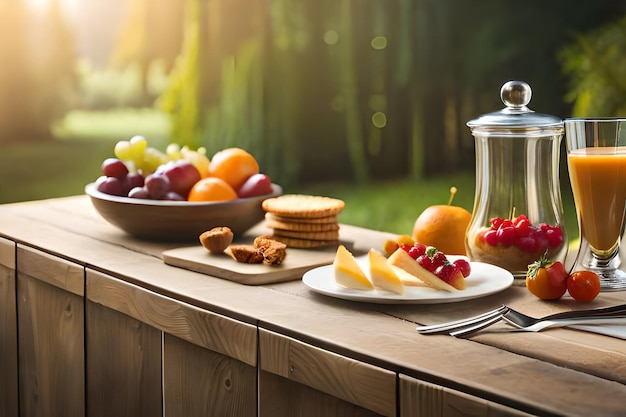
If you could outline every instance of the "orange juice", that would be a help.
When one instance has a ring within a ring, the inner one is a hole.
[[[582,235],[586,239],[597,256],[606,258],[611,256],[619,243],[626,198],[626,148],[605,148],[599,147],[573,150],[568,153],[568,163],[572,188]]]

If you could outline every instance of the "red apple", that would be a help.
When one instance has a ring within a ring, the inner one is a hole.
[[[239,198],[246,198],[268,194],[273,193],[272,184],[270,178],[266,174],[258,173],[250,176],[238,190],[237,194]]]
[[[157,169],[157,173],[161,173],[167,176],[170,181],[170,190],[186,199],[193,185],[201,179],[200,172],[192,163],[184,159],[175,161],[171,161],[161,166]]]

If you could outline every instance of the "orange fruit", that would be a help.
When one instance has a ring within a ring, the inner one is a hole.
[[[200,180],[194,184],[189,193],[188,197],[188,201],[198,202],[209,201],[228,201],[237,199],[237,192],[226,182],[220,178],[208,177]]]
[[[255,158],[248,152],[240,148],[228,148],[217,152],[210,161],[209,170],[209,176],[219,178],[227,182],[234,190],[238,190],[251,175],[259,173],[259,165]]]
[[[429,246],[433,246],[446,254],[455,255],[466,255],[465,241],[466,231],[469,225],[471,218],[471,213],[462,207],[449,205],[435,205],[427,208],[419,215],[415,222],[412,235],[416,242]]]

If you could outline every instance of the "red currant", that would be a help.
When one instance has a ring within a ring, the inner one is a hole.
[[[470,275],[471,271],[471,267],[470,262],[463,258],[456,259],[453,263],[461,272],[464,277],[466,277]]]
[[[562,244],[563,240],[563,236],[560,227],[556,226],[552,227],[544,232],[544,236],[545,236],[548,242],[549,247],[554,248],[558,247]]]
[[[519,219],[519,217],[514,225],[517,237],[523,237],[527,236],[530,232],[530,228],[531,224],[529,220],[526,218]]]
[[[412,247],[413,246],[405,243],[400,243],[399,242],[398,247],[408,253],[409,251]]]
[[[488,230],[483,234],[483,238],[486,243],[491,246],[497,246],[497,231],[495,230]]]
[[[502,227],[497,231],[497,239],[500,244],[505,247],[509,247],[514,243],[516,236],[515,228],[512,225],[508,226],[504,226],[504,222]]]
[[[537,244],[536,239],[532,236],[524,236],[526,237],[522,237],[517,240],[517,247],[521,250],[525,252],[531,253],[535,253]]]

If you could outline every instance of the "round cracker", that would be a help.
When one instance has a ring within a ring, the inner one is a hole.
[[[339,230],[339,225],[336,223],[314,223],[296,222],[292,222],[277,220],[269,216],[270,213],[267,213],[265,223],[269,227],[275,229],[288,230],[292,231],[307,232],[321,232],[334,231]]]
[[[287,194],[281,196],[267,199],[263,201],[262,206],[265,211],[282,216],[309,218],[324,217],[339,213],[345,207],[345,203],[343,200],[327,197],[299,194]]]
[[[279,236],[274,235],[273,238],[287,245],[287,247],[303,249],[309,249],[322,247],[329,246],[336,246],[339,244],[339,240],[313,240],[301,239]]]
[[[339,230],[331,231],[313,232],[299,231],[295,231],[279,229],[274,229],[274,236],[295,238],[299,239],[308,240],[338,240],[339,236]]]
[[[274,214],[266,211],[265,218],[281,222],[292,224],[296,223],[311,224],[338,224],[338,218],[337,214],[333,214],[329,216],[319,217],[311,217],[307,218],[299,217],[292,217],[281,215]]]

